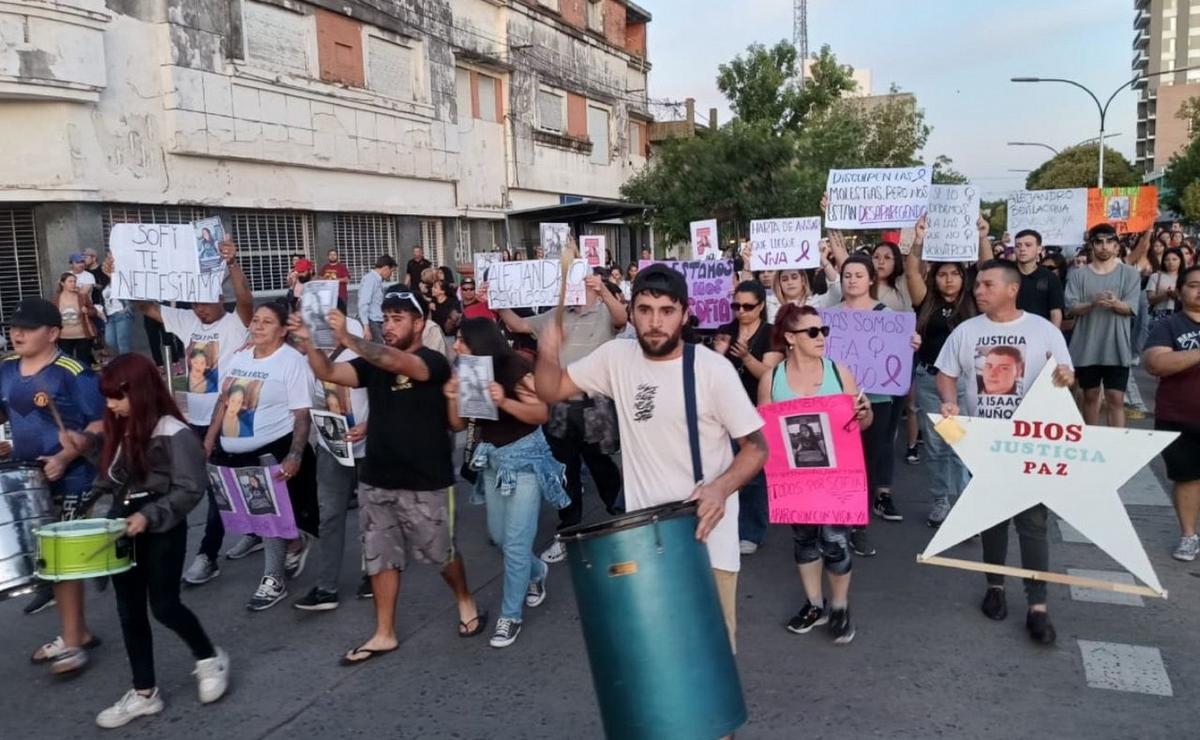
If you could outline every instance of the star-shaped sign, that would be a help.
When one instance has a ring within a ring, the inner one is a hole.
[[[929,558],[988,528],[1038,504],[1044,504],[1160,595],[1165,594],[1118,494],[1118,488],[1155,457],[1178,435],[1174,433],[1085,425],[1070,391],[1054,386],[1052,378],[1056,363],[1048,362],[1010,419],[929,416],[974,476],[921,556]]]

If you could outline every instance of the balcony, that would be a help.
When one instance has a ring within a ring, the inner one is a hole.
[[[0,99],[47,99],[76,102],[96,102],[107,84],[104,32],[112,18],[103,0],[59,0],[52,2],[37,0],[0,0],[0,29],[19,29],[20,40],[9,46],[10,54],[0,53]]]
[[[1147,49],[1149,44],[1150,36],[1148,28],[1142,28],[1137,30],[1133,39],[1132,46],[1133,50],[1143,49]]]
[[[1133,28],[1136,29],[1148,27],[1150,23],[1150,14],[1145,7],[1141,8],[1138,8],[1134,18]]]

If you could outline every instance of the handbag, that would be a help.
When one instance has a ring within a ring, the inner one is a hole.
[[[464,448],[463,461],[459,470],[459,477],[468,482],[474,484],[478,477],[478,471],[470,467],[471,460],[479,441],[479,428],[475,420],[468,420],[466,444]]]

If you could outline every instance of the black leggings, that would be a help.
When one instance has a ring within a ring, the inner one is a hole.
[[[904,397],[893,397],[889,402],[872,402],[873,420],[871,426],[863,432],[864,452],[866,459],[870,501],[874,502],[879,489],[890,489],[893,483],[895,459],[895,442],[899,425],[906,401]]]
[[[153,656],[153,643],[146,603],[156,620],[178,634],[188,646],[197,661],[215,656],[215,649],[196,617],[180,600],[180,583],[186,551],[187,527],[184,521],[166,533],[141,533],[134,540],[137,566],[124,573],[112,577],[124,642],[132,669],[134,689],[149,690],[156,686]]]
[[[75,359],[87,368],[91,368],[94,362],[93,350],[94,340],[90,338],[79,338],[73,339],[59,338],[58,343],[59,347],[63,353]]]

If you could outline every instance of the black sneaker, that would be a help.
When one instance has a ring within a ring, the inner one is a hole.
[[[891,494],[879,494],[876,499],[873,508],[874,513],[879,517],[887,521],[898,522],[902,521],[903,517],[895,507]]]
[[[1027,612],[1026,627],[1032,641],[1042,645],[1053,645],[1056,639],[1056,631],[1045,611],[1032,611]]]
[[[918,447],[915,445],[907,448],[905,458],[907,464],[915,465],[920,463],[920,455]]]
[[[56,601],[52,587],[47,584],[43,585],[39,585],[34,592],[31,601],[23,609],[23,613],[27,615],[31,615],[39,613],[44,610],[55,605]]]
[[[865,527],[857,527],[851,529],[849,539],[850,547],[853,553],[861,557],[872,557],[876,555],[877,551],[870,542]]]
[[[834,640],[835,644],[848,644],[855,638],[855,629],[851,621],[848,608],[832,610],[829,619],[829,631]]]
[[[373,591],[373,587],[369,576],[364,575],[356,591],[356,598],[361,599],[373,599],[374,595]]]
[[[330,592],[314,587],[304,596],[293,603],[294,608],[307,611],[327,611],[336,609],[339,605],[339,601],[336,592]]]
[[[990,619],[997,621],[1005,620],[1007,614],[1007,610],[1005,592],[1003,588],[989,587],[982,602],[981,607],[982,612]]]
[[[826,609],[813,605],[809,600],[787,624],[785,629],[795,634],[804,634],[810,631],[815,627],[828,623],[829,617]]]

